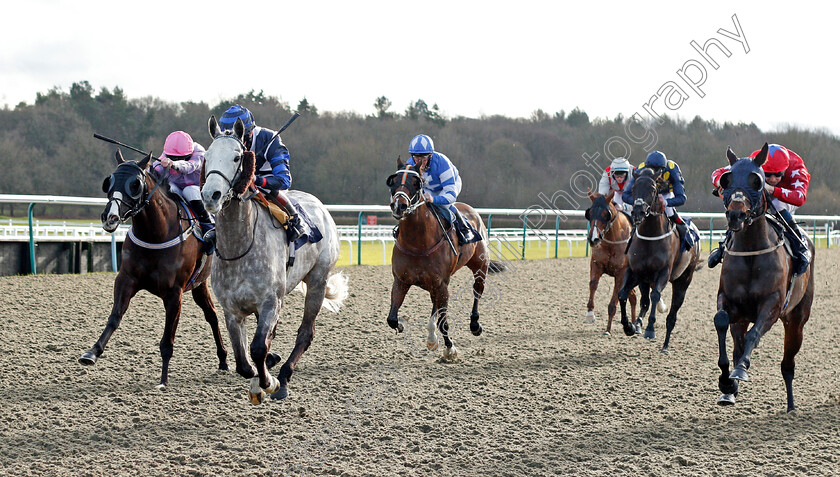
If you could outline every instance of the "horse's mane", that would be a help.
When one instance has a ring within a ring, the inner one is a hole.
[[[255,153],[252,151],[244,151],[242,158],[242,170],[236,181],[232,184],[232,188],[235,194],[239,195],[243,194],[248,187],[253,183],[255,170]]]

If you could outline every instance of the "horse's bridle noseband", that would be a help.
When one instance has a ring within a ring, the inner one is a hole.
[[[247,149],[244,143],[236,136],[228,134],[219,134],[214,137],[214,141],[218,139],[229,138],[235,140],[241,148],[239,154],[235,157],[234,162],[238,162],[238,166],[232,179],[229,178],[223,173],[215,168],[205,172],[205,180],[214,174],[218,175],[229,185],[229,190],[222,199],[223,204],[228,202],[234,196],[233,183],[239,179],[243,169],[243,163],[242,159],[244,153]]]
[[[657,216],[661,215],[665,212],[664,209],[660,212],[651,212],[651,204],[648,204],[644,199],[640,198],[635,198],[633,205],[634,207],[638,205],[643,207],[644,214],[644,218],[652,216]],[[651,181],[653,184],[655,192],[657,191],[656,180],[655,178],[647,176],[641,176],[636,178],[636,184],[639,180],[644,179]],[[654,194],[654,198],[655,198],[657,194]]]
[[[424,203],[422,193],[423,179],[421,174],[411,169],[401,169],[396,172],[395,175],[402,174],[402,179],[398,188],[404,188],[410,174],[411,175],[416,176],[420,181],[421,185],[420,186],[413,196],[409,196],[408,193],[403,190],[397,190],[391,197],[393,203],[400,197],[404,197],[408,204],[407,210],[403,213],[403,217],[411,214]]]

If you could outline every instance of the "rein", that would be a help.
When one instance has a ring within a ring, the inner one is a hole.
[[[612,226],[618,219],[618,214],[621,214],[623,212],[616,212],[613,217],[604,229],[603,234],[601,238],[601,242],[613,245],[620,244],[628,243],[633,235],[631,233],[625,240],[615,241],[609,240],[605,238],[606,235],[610,230]],[[612,210],[609,211],[612,213]]]
[[[659,216],[665,212],[664,208],[661,212],[651,212],[651,204],[648,204],[644,199],[640,198],[636,198],[634,201],[634,207],[637,205],[644,206],[645,217],[654,216]],[[657,190],[657,184],[655,179],[651,177],[645,176],[641,176],[636,179],[636,183],[641,180],[644,179],[652,182],[654,188],[654,192],[658,191]],[[658,195],[655,193],[654,198]]]
[[[225,257],[220,253],[218,245],[216,246],[215,255],[220,259],[224,261],[234,261],[242,258],[250,252],[255,242],[255,233],[259,216],[259,211],[257,210],[255,214],[254,224],[253,226],[251,243],[244,252],[239,255],[235,257]],[[253,211],[254,203],[249,201],[252,206]]]

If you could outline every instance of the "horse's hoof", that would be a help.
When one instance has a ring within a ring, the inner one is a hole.
[[[625,326],[623,328],[625,335],[630,336],[632,336],[637,333],[636,332],[635,329],[631,326]]]
[[[278,379],[273,376],[270,376],[270,381],[269,386],[263,391],[267,394],[273,394],[279,390],[280,388],[280,383]]]
[[[611,335],[610,331],[604,331],[603,334],[605,336],[611,336]]]
[[[439,348],[439,341],[432,342],[428,342],[427,340],[427,349],[430,351],[437,351]]]
[[[279,354],[275,353],[270,353],[266,358],[265,362],[268,369],[270,369],[280,362],[282,362],[282,358]]]
[[[265,394],[260,386],[259,381],[259,377],[254,377],[250,379],[249,397],[249,401],[254,405],[258,405],[262,403],[264,398]]]
[[[595,317],[594,312],[590,311],[586,314],[584,321],[585,324],[594,324],[596,321]]]
[[[88,351],[83,354],[78,360],[80,364],[84,365],[91,366],[95,364],[97,360],[95,353]]]
[[[653,340],[656,338],[656,334],[654,330],[645,330],[644,334],[644,338],[649,340]]]
[[[156,389],[159,391],[164,391],[168,388],[167,384],[161,383],[156,386]]]
[[[225,375],[230,374],[230,370],[227,368],[220,368],[215,372],[219,375]]]
[[[280,386],[278,390],[270,395],[271,400],[282,400],[286,399],[289,395],[288,389],[284,386]]]
[[[661,351],[661,354],[665,355],[669,355],[670,353],[669,348],[667,347],[663,347]]]
[[[749,377],[747,371],[741,368],[735,368],[730,374],[728,378],[746,382],[749,381]]]
[[[220,363],[219,367],[218,369],[219,373],[226,373],[230,371],[229,367],[225,361],[224,363]]]
[[[723,394],[718,398],[717,403],[722,406],[734,405],[735,403],[735,396],[732,394]]]
[[[454,345],[450,348],[444,348],[443,353],[443,358],[446,360],[453,361],[457,359],[458,353],[458,352]]]
[[[479,336],[483,333],[483,328],[480,323],[476,322],[471,322],[470,327],[471,333],[475,336]]]

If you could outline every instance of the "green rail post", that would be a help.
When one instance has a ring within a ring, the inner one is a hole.
[[[357,257],[357,265],[361,265],[361,246],[362,236],[361,238],[362,230],[362,218],[363,212],[360,211],[358,217],[358,232]]]
[[[35,245],[35,239],[33,227],[33,211],[35,204],[31,202],[28,207],[28,214],[29,236],[30,262],[31,272],[34,276],[36,273],[36,268]]]
[[[489,214],[488,217],[488,225],[487,223],[488,236],[489,238],[489,233],[492,227],[492,220],[493,214]]]
[[[559,215],[556,216],[555,231],[555,258],[558,258],[559,236]]]

